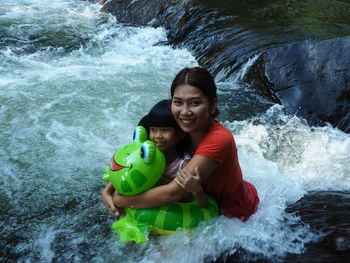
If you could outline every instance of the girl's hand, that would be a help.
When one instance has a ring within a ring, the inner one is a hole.
[[[119,214],[118,208],[116,206],[113,201],[113,195],[114,189],[110,183],[105,187],[105,188],[103,192],[102,193],[102,199],[103,203],[107,210],[109,210],[113,215],[118,216]]]
[[[113,193],[112,200],[113,198],[113,203],[118,206],[120,206],[120,204],[119,204],[121,200],[120,200],[123,196],[116,191]]]
[[[185,168],[181,170],[177,176],[176,175],[175,181],[183,190],[191,193],[194,195],[196,195],[200,190],[201,192],[202,188],[200,181],[200,175],[198,167],[196,167],[195,170],[195,175],[193,175],[186,169]]]

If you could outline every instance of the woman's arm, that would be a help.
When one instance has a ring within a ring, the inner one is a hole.
[[[196,199],[197,203],[202,207],[206,207],[208,204],[208,197],[204,191],[201,185],[201,175],[200,175],[198,167],[196,167],[195,169],[195,173],[193,176],[192,174],[188,172],[186,168],[182,169],[181,171],[175,179],[179,186],[187,192],[191,193]]]
[[[144,208],[148,208],[162,205],[178,201],[184,198],[187,194],[187,192],[181,189],[175,181],[171,181],[171,182],[165,185],[158,186],[142,193],[137,195],[131,196],[120,195],[116,191],[113,195],[113,200],[115,205],[119,207]]]
[[[197,202],[199,206],[204,207],[206,207],[208,204],[208,197],[207,195],[201,187],[201,190],[196,193],[193,193],[194,197],[195,197]]]
[[[188,192],[184,191],[174,180],[168,184],[159,186],[151,189],[140,194],[133,196],[123,196],[114,191],[113,198],[114,204],[118,207],[148,208],[162,205],[182,200]],[[200,174],[200,182],[202,183],[212,172],[218,166],[218,162],[212,159],[199,155],[195,155],[185,166],[188,172],[195,175],[195,167],[198,167]]]

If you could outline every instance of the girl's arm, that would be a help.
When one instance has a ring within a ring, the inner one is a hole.
[[[182,200],[187,194],[174,180],[168,184],[159,186],[151,189],[140,194],[133,196],[123,196],[114,191],[113,198],[114,204],[118,207],[148,208],[162,205]],[[195,167],[198,167],[200,174],[200,182],[203,182],[214,170],[218,166],[218,162],[212,159],[202,156],[198,155],[194,155],[190,161],[185,165],[186,170],[191,174],[195,174]]]
[[[104,204],[104,205],[107,209],[108,210],[116,216],[120,215],[119,214],[119,212],[113,201],[112,196],[113,192],[115,192],[115,190],[110,181],[105,188],[102,193],[102,200]]]

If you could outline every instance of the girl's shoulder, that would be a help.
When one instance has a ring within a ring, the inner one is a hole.
[[[177,158],[170,164],[165,168],[164,175],[173,178],[175,178],[180,170],[181,170],[186,162],[191,159],[191,157],[189,153],[185,152],[182,158],[179,157]]]

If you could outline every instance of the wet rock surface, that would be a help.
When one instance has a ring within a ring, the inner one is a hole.
[[[350,132],[350,37],[345,37],[322,40],[315,36],[315,32],[303,33],[296,34],[293,30],[284,25],[279,16],[294,16],[280,7],[267,8],[269,2],[274,5],[274,1],[259,2],[249,5],[240,1],[213,1],[175,0],[171,1],[153,0],[110,0],[103,6],[102,10],[114,14],[119,22],[135,26],[161,26],[167,29],[168,43],[177,46],[184,46],[190,50],[198,60],[199,64],[207,68],[220,80],[228,78],[240,70],[247,61],[255,56],[259,56],[242,80],[256,90],[258,94],[263,96],[275,103],[280,103],[286,107],[287,111],[307,119],[311,125],[323,125],[327,122],[346,132]],[[253,19],[260,20],[253,23]],[[328,32],[329,37],[334,36]],[[346,32],[340,32],[346,36]]]
[[[310,225],[311,229],[315,232],[319,234],[319,240],[315,243],[308,244],[307,248],[308,252],[308,256],[302,255],[298,256],[292,255],[288,256],[287,259],[294,259],[294,262],[347,262],[350,255],[350,212],[347,207],[350,201],[350,192],[321,191],[323,192],[311,192],[296,203],[288,207],[287,211],[298,214],[304,222]]]
[[[110,0],[102,7],[101,11],[110,13],[116,16],[118,22],[123,23],[134,26],[142,26],[146,25],[154,19],[158,17],[162,9],[167,3],[168,1],[157,0],[153,0],[149,1],[143,0],[134,1],[130,0]]]
[[[288,213],[292,213],[301,217],[302,221],[310,226],[312,231],[319,237],[313,242],[306,244],[305,253],[301,254],[289,254],[282,258],[271,259],[263,258],[262,256],[249,254],[249,252],[241,250],[232,255],[223,255],[215,261],[215,263],[230,262],[240,263],[247,262],[269,263],[274,262],[312,263],[325,263],[348,262],[350,254],[350,220],[349,222],[350,212],[348,209],[348,204],[350,201],[350,192],[322,191],[310,192],[297,202],[291,205],[286,209]]]
[[[334,126],[346,132],[350,133],[350,37],[345,37],[321,41],[308,41],[298,42],[290,44],[264,52],[256,61],[245,76],[245,80],[261,94],[277,102],[281,102],[288,110],[292,114],[296,114],[305,118],[312,124],[321,124],[322,122],[329,122]]]

